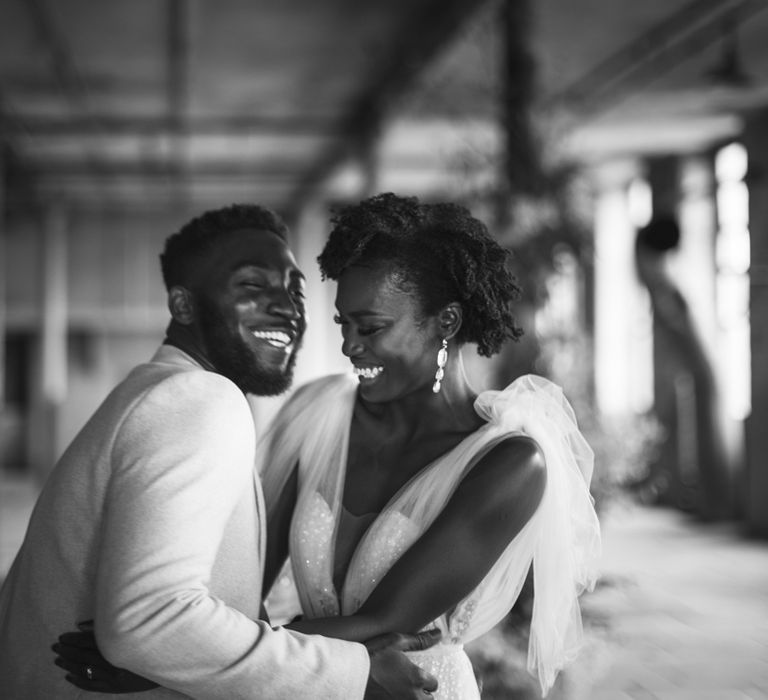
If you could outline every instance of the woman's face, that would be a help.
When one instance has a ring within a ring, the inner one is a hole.
[[[390,273],[384,268],[357,267],[353,266],[344,271],[338,281],[336,301],[337,313],[335,320],[341,327],[343,339],[342,351],[351,361],[359,380],[361,397],[370,402],[387,402],[417,391],[431,391],[441,339],[438,333],[439,328],[436,317],[424,317],[414,296],[397,288]]]

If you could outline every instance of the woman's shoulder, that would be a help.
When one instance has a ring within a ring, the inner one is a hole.
[[[561,387],[546,378],[530,374],[519,377],[503,390],[488,390],[479,394],[474,405],[475,411],[487,422],[504,428],[510,431],[519,431],[530,435],[539,440],[542,432],[554,433],[571,432],[577,428],[576,415]]]
[[[482,392],[475,403],[475,409],[495,430],[511,438],[517,434],[528,437],[530,449],[535,445],[543,464],[546,457],[545,465],[550,482],[558,473],[566,479],[575,466],[586,484],[590,483],[594,462],[594,453],[579,428],[576,413],[566,397],[561,387],[545,378],[534,375],[524,375],[513,382],[505,390]],[[488,459],[504,462],[508,454],[522,454],[522,446],[515,447],[517,441],[508,442],[506,438],[487,454]]]
[[[539,406],[543,410],[549,405],[568,405],[561,387],[555,383],[541,376],[532,374],[527,374],[519,377],[503,389],[499,390],[487,390],[480,392],[475,401],[475,410],[488,420],[492,420],[501,416],[506,412],[513,411],[523,405],[528,409]]]
[[[543,450],[535,439],[523,433],[513,433],[496,443],[482,455],[467,476],[466,480],[479,479],[486,479],[490,485],[494,484],[501,489],[505,484],[516,490],[522,486],[527,488],[536,489],[546,481],[546,462]]]
[[[463,518],[469,527],[477,527],[483,533],[497,533],[505,547],[512,540],[522,526],[532,517],[542,500],[547,482],[547,474],[544,454],[535,440],[527,436],[518,434],[503,439],[482,455],[479,460],[466,475],[459,485],[452,500],[458,517]]]

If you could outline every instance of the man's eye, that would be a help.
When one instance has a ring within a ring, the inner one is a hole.
[[[305,299],[305,293],[303,289],[297,288],[290,291],[291,295],[297,298],[301,299]]]
[[[333,318],[333,322],[338,325],[343,325],[345,322],[339,314],[334,314]]]
[[[359,335],[364,336],[368,336],[373,334],[381,330],[381,327],[360,327],[358,330]]]

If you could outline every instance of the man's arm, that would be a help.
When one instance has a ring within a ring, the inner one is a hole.
[[[422,700],[437,689],[436,679],[422,671],[408,660],[402,652],[424,650],[439,642],[440,634],[436,629],[414,635],[390,634],[378,637],[365,644],[372,660],[364,700],[389,700],[394,697],[403,700]],[[138,693],[158,687],[155,683],[123,669],[117,668],[107,662],[98,650],[92,631],[86,622],[79,625],[81,631],[62,634],[53,649],[56,653],[55,663],[67,672],[66,681],[85,691],[113,694]]]
[[[107,660],[172,689],[199,698],[296,697],[312,686],[314,697],[362,697],[368,674],[368,656],[364,648],[270,629],[268,623],[255,621],[213,594],[210,587],[218,556],[233,556],[226,549],[244,545],[223,540],[234,515],[242,516],[243,499],[253,493],[253,422],[245,399],[228,380],[212,373],[196,372],[172,377],[150,391],[126,418],[113,448],[113,473],[105,506],[96,585],[95,634]],[[253,571],[253,591],[241,591],[241,602],[252,604],[254,618],[258,612],[257,585],[261,571]],[[240,535],[256,549],[258,534],[241,527]],[[246,523],[255,530],[258,526],[252,515]]]

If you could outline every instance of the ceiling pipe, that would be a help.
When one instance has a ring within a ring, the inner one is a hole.
[[[655,25],[619,51],[609,56],[579,80],[563,90],[543,100],[541,105],[545,110],[567,109],[577,116],[588,117],[607,110],[684,61],[708,48],[714,43],[722,39],[722,26],[725,21],[735,28],[749,20],[752,16],[768,8],[767,0],[694,0]]]

